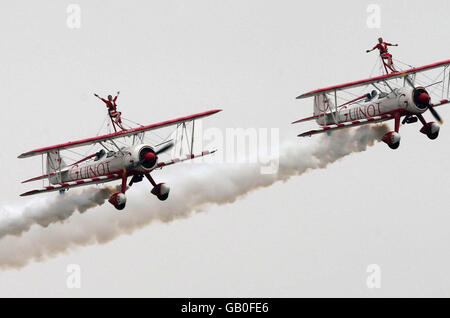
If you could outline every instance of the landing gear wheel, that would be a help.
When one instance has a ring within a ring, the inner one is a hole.
[[[434,133],[427,134],[428,138],[432,140],[436,139],[438,137],[439,133],[439,131],[437,131]]]
[[[117,206],[116,207],[117,210],[123,210],[125,207],[125,203],[123,204],[121,204]]]
[[[165,193],[167,194],[157,195],[157,198],[162,201],[164,201],[168,198],[169,194],[170,193]]]
[[[396,142],[398,143],[388,144],[388,145],[391,149],[395,149],[394,150],[398,148],[400,144],[400,142]]]

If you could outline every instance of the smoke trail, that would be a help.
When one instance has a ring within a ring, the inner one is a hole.
[[[15,207],[0,207],[0,239],[9,234],[19,236],[24,232],[28,231],[33,224],[37,224],[43,227],[47,227],[50,223],[61,222],[67,219],[76,211],[82,213],[91,208],[102,205],[109,196],[114,192],[114,188],[106,187],[101,189],[95,188],[87,188],[80,192],[71,192],[60,196],[56,196],[51,199],[44,199],[36,198],[32,200],[22,209]]]
[[[100,209],[88,215],[73,215],[65,224],[51,223],[68,217],[76,210],[83,211],[90,207],[103,203],[110,191],[92,196],[85,192],[78,195],[76,200],[69,200],[68,207],[62,202],[61,211],[55,210],[49,215],[36,217],[30,205],[27,215],[33,215],[33,222],[44,226],[50,224],[46,229],[27,226],[30,230],[19,238],[9,235],[0,240],[0,268],[20,268],[32,260],[40,261],[77,247],[107,242],[122,234],[128,234],[156,220],[169,222],[175,219],[188,217],[191,213],[204,210],[208,205],[232,203],[249,192],[262,187],[267,187],[278,181],[285,181],[293,176],[300,175],[311,169],[320,169],[352,153],[364,151],[389,130],[386,125],[363,127],[349,131],[338,131],[329,136],[316,139],[317,142],[304,146],[299,142],[282,146],[280,150],[279,168],[277,173],[264,175],[260,173],[260,164],[216,164],[191,166],[187,169],[179,169],[172,178],[164,176],[172,188],[170,199],[161,203],[148,193],[148,187],[140,187],[128,193],[128,206],[122,213],[111,209]],[[45,212],[45,204],[38,208]]]

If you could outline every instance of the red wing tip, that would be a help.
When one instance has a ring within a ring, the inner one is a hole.
[[[37,190],[33,190],[31,191],[30,191],[20,194],[21,197],[28,196],[38,193],[40,192]]]
[[[314,92],[312,91],[310,92],[308,92],[303,94],[296,97],[296,99],[303,99],[309,97],[311,97]]]

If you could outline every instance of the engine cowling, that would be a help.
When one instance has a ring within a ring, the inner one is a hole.
[[[419,87],[417,88],[415,88],[413,92],[413,100],[415,105],[421,110],[426,110],[429,105],[430,101],[430,97],[428,93],[425,89],[426,88]]]
[[[170,189],[167,185],[163,183],[158,183],[151,191],[151,193],[158,197],[159,200],[163,201],[167,199],[169,195]]]
[[[155,151],[151,146],[145,145],[139,145],[134,147],[130,152],[131,156],[128,163],[130,167],[129,168],[135,169],[139,171],[145,172],[150,171],[155,167],[158,161],[158,157]]]
[[[112,194],[108,201],[117,209],[120,210],[124,209],[126,204],[126,197],[124,193],[119,192],[117,193]]]
[[[154,167],[157,163],[158,157],[152,147],[143,147],[139,152],[139,162],[142,167],[146,169],[150,169]]]

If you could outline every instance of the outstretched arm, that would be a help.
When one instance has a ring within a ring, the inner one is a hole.
[[[119,90],[113,100],[115,103],[117,99],[120,93],[120,92]]]
[[[108,101],[106,99],[102,98],[98,95],[95,93],[94,92],[94,96],[98,98],[104,102],[107,103]]]
[[[366,50],[366,53],[368,53],[374,50],[379,46],[377,45],[375,45],[372,49]]]

